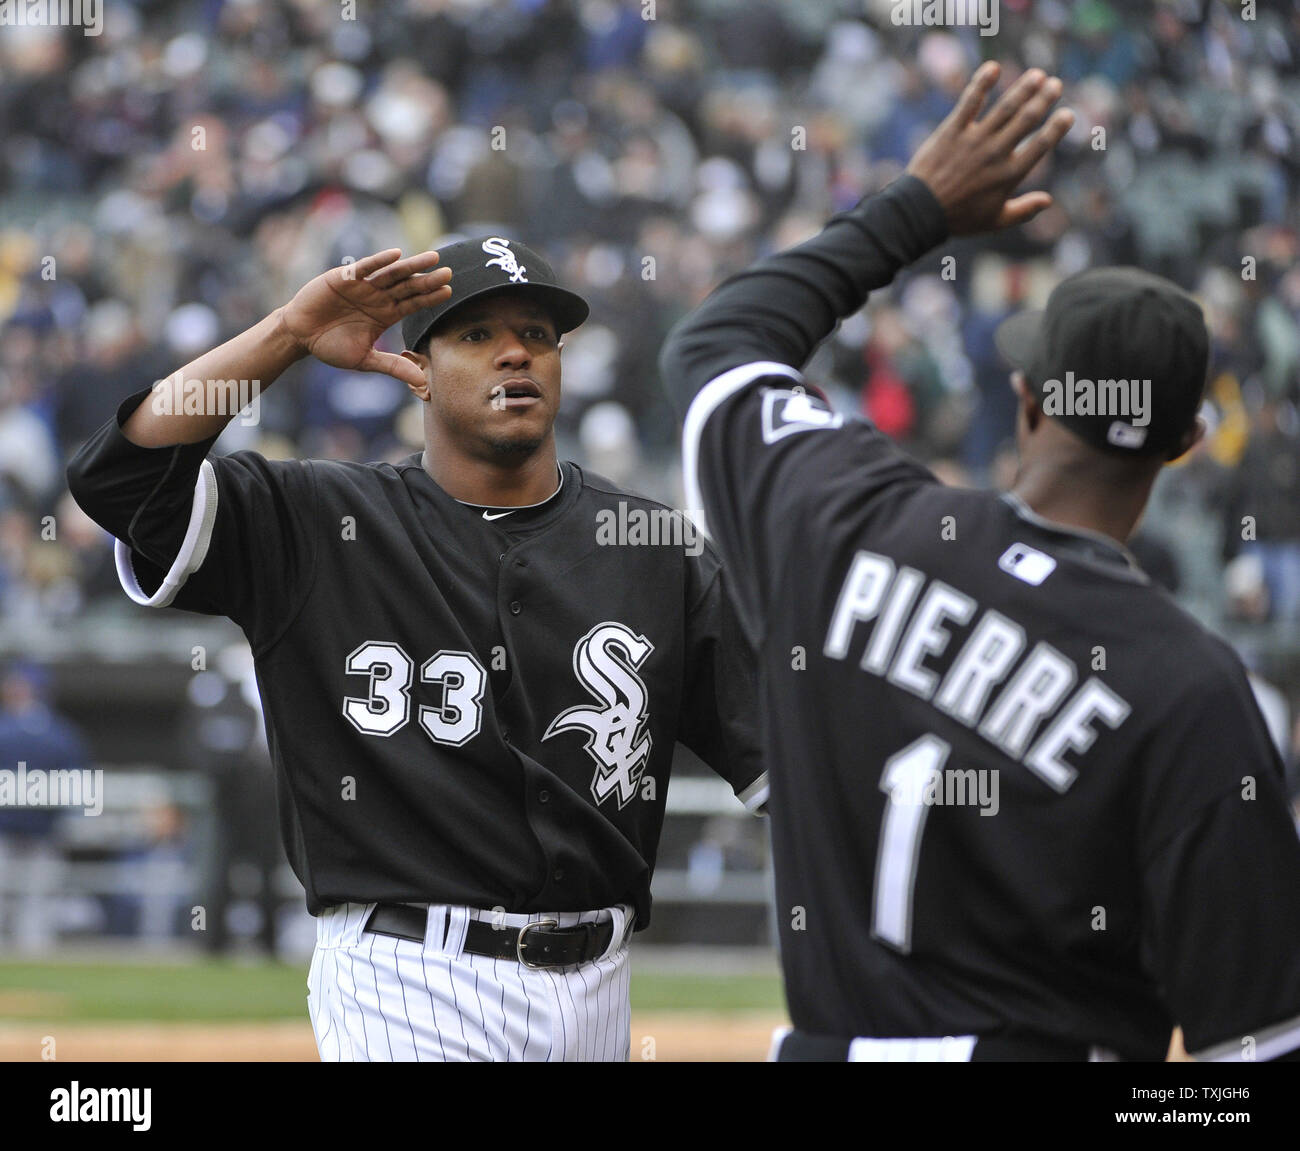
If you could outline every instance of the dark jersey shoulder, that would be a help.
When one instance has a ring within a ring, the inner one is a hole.
[[[760,628],[765,748],[772,775],[773,844],[788,1000],[795,1025],[816,1033],[893,1036],[1027,1032],[1061,1037],[1142,1058],[1160,1058],[1175,1020],[1199,1050],[1300,1014],[1300,850],[1282,793],[1280,764],[1238,659],[1144,575],[1115,540],[1043,520],[1005,496],[944,486],[871,426],[832,413],[787,367],[756,363],[706,386],[688,416],[683,455],[724,556],[740,570],[747,614]],[[1245,985],[1237,974],[1251,965],[1262,979]]]

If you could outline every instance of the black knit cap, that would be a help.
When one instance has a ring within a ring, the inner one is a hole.
[[[402,323],[403,340],[408,351],[417,348],[435,324],[451,311],[476,298],[506,289],[523,290],[536,295],[554,318],[559,334],[569,331],[585,321],[589,313],[588,303],[579,295],[559,286],[551,266],[534,250],[519,242],[497,236],[460,241],[437,249],[440,258],[438,267],[452,269],[451,297],[437,306],[420,310],[406,317]]]
[[[1196,420],[1208,376],[1209,340],[1201,308],[1188,294],[1166,279],[1132,267],[1105,267],[1083,271],[1060,282],[1049,297],[1045,309],[1023,311],[1002,322],[995,334],[996,345],[1009,364],[1022,370],[1046,413],[1091,444],[1111,454],[1173,457]]]

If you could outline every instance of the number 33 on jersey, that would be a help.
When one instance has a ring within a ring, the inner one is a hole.
[[[647,728],[649,698],[646,685],[636,672],[655,646],[618,622],[604,622],[591,629],[574,647],[573,668],[578,681],[601,706],[575,705],[555,717],[547,727],[543,740],[564,731],[577,730],[586,733],[586,749],[597,766],[589,788],[598,805],[614,794],[621,809],[635,797],[654,742]],[[442,650],[423,663],[419,675],[420,683],[434,685],[438,702],[417,706],[418,723],[434,742],[459,747],[480,733],[487,673],[473,652]],[[414,661],[398,644],[371,640],[348,655],[347,673],[368,676],[368,695],[344,698],[343,713],[361,733],[386,737],[400,730],[410,719]]]

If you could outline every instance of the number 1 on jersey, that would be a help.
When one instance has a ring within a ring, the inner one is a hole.
[[[883,817],[877,857],[873,909],[873,936],[906,954],[911,948],[913,897],[922,834],[929,808],[923,797],[935,776],[939,775],[951,750],[948,742],[928,733],[893,755],[885,763],[879,785],[888,797]]]

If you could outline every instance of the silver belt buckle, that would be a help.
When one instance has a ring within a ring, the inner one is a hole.
[[[516,945],[516,951],[519,962],[529,968],[535,969],[542,968],[544,964],[531,962],[524,954],[525,940],[528,932],[536,928],[547,927],[559,927],[558,920],[554,919],[543,919],[526,925],[520,929]]]

